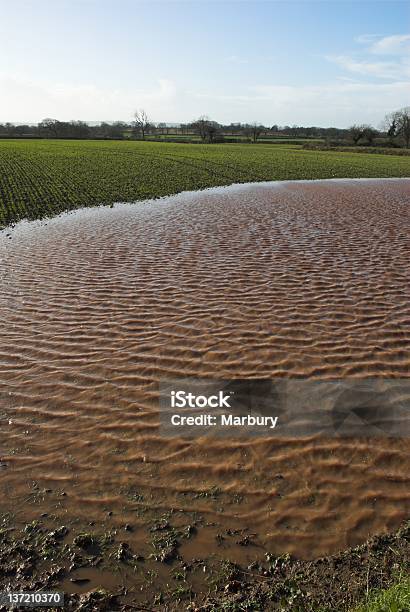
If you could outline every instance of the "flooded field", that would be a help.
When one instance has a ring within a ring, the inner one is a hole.
[[[410,443],[408,438],[326,438],[319,436],[294,439],[166,439],[158,429],[158,384],[162,379],[184,377],[223,378],[410,378],[410,179],[267,183],[207,190],[144,203],[78,211],[45,222],[23,223],[0,233],[0,491],[2,512],[11,512],[18,523],[39,518],[43,514],[61,517],[62,521],[124,530],[124,539],[145,556],[153,552],[149,525],[170,515],[180,528],[195,524],[195,534],[183,542],[179,551],[187,558],[222,556],[249,562],[267,550],[311,558],[360,543],[373,533],[393,529],[410,514]],[[252,539],[253,546],[243,545],[245,536]]]

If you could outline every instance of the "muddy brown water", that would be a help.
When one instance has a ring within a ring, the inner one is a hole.
[[[409,513],[409,439],[334,438],[197,440],[163,438],[158,429],[158,381],[167,377],[191,376],[221,378],[304,377],[322,379],[350,377],[410,377],[410,305],[409,301],[410,207],[410,179],[397,180],[341,180],[243,185],[184,194],[144,203],[78,211],[45,222],[23,223],[0,233],[0,411],[1,507],[23,521],[38,517],[40,512],[52,513],[66,521],[94,521],[98,526],[132,524],[135,548],[148,548],[145,526],[156,517],[172,513],[180,524],[199,516],[209,529],[188,540],[182,549],[189,558],[221,553],[214,536],[226,528],[248,529],[255,537],[257,551],[289,552],[308,559],[361,542],[370,534],[396,527]],[[228,556],[241,560],[256,554],[238,545]]]

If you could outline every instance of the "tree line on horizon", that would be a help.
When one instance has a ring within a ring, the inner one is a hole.
[[[322,139],[332,144],[377,145],[377,139],[383,138],[391,146],[398,147],[403,146],[410,148],[410,106],[387,114],[379,130],[368,124],[356,124],[346,128],[307,126],[280,126],[275,124],[269,127],[259,123],[232,123],[228,125],[221,124],[204,115],[189,123],[172,126],[163,122],[157,123],[151,122],[146,111],[142,109],[136,111],[132,122],[102,122],[96,125],[91,125],[83,121],[60,121],[56,119],[47,118],[35,125],[5,123],[0,125],[0,137],[11,138],[102,139],[137,139],[144,140],[148,137],[152,140],[173,136],[181,141],[196,136],[202,143],[234,142],[240,139],[248,142],[285,137],[289,139]]]

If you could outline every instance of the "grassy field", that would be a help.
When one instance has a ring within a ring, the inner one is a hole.
[[[32,219],[57,214],[65,210],[120,201],[132,201],[172,194],[182,191],[240,182],[270,180],[331,178],[336,177],[410,177],[410,158],[348,152],[308,151],[297,145],[251,145],[247,144],[193,145],[146,142],[34,140],[0,140],[0,227],[24,218]]]
[[[395,585],[386,590],[374,591],[369,594],[364,603],[353,610],[352,612],[408,612],[410,609],[410,576],[403,575]]]

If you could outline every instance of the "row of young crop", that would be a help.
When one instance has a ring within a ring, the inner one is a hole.
[[[161,196],[181,191],[247,181],[304,179],[371,176],[410,176],[410,158],[389,156],[319,151],[305,151],[298,147],[286,145],[273,147],[261,145],[257,147],[242,145],[200,145],[193,147],[188,145],[134,142],[65,141],[0,141],[0,225],[5,225],[23,218],[32,219],[56,214],[65,210],[120,201],[132,201]]]

